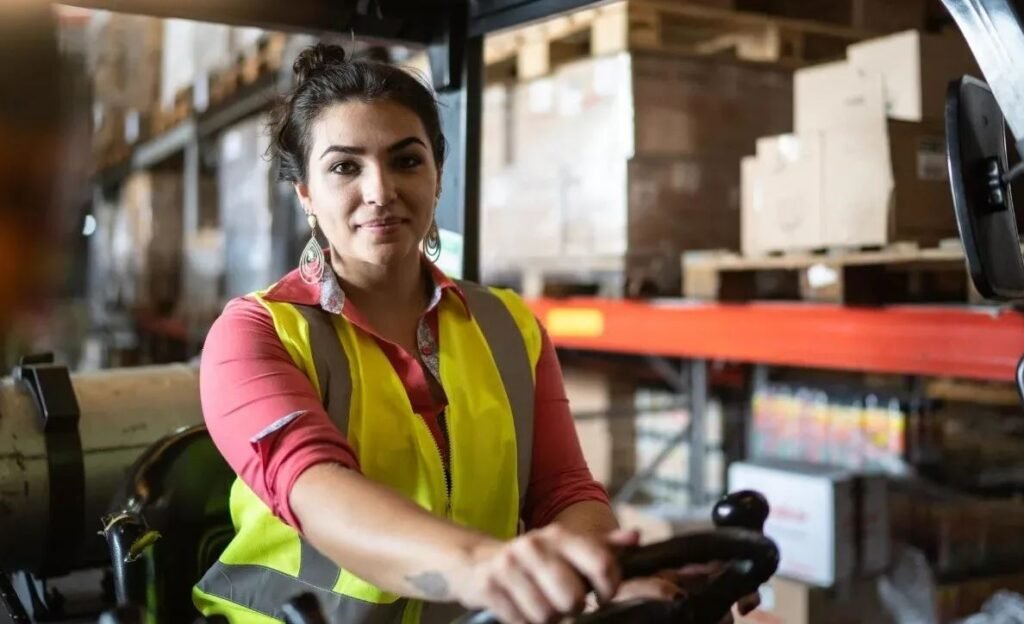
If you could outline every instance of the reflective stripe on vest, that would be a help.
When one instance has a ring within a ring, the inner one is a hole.
[[[303,590],[314,593],[330,617],[338,621],[372,624],[426,622],[448,624],[461,610],[456,604],[425,604],[383,594],[371,600],[363,600],[344,591],[344,587],[372,587],[342,570],[298,535],[298,568],[295,575],[269,567],[262,562],[244,563],[217,562],[197,586],[197,603],[220,598],[251,612],[276,620],[281,618],[280,605]],[[528,484],[532,453],[534,397],[533,376],[539,352],[539,330],[527,308],[513,295],[462,281],[460,285],[475,323],[493,358],[511,416],[516,442],[516,483],[520,516]],[[331,421],[343,432],[348,434],[353,405],[353,372],[333,316],[319,308],[296,305],[291,307],[305,322],[311,366],[305,368],[306,375],[313,377]],[[240,499],[256,497],[239,482]],[[463,366],[476,366],[477,362],[464,362]],[[226,611],[213,609],[207,612],[222,613]],[[289,348],[294,360],[297,355]]]

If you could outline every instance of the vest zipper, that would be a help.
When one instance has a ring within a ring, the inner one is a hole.
[[[447,518],[451,518],[452,506],[452,496],[451,461],[453,451],[450,439],[450,434],[448,430],[448,419],[446,414],[446,410],[442,410],[438,416],[440,423],[440,428],[447,444],[448,448],[448,462],[445,461],[445,457],[441,450],[440,446],[436,440],[434,440],[435,448],[437,449],[439,458],[441,462],[443,474],[445,482],[445,490],[446,496],[445,500],[446,506],[445,512]]]

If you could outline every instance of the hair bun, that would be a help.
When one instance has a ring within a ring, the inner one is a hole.
[[[326,68],[342,64],[347,61],[346,54],[343,48],[339,45],[319,43],[303,50],[296,59],[293,65],[293,71],[299,84],[308,80],[313,76]]]

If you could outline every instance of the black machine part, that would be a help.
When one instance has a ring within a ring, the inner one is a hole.
[[[947,96],[946,117],[948,164],[955,212],[970,272],[976,287],[981,294],[992,299],[1011,300],[1024,299],[1024,266],[1010,186],[1011,172],[1008,165],[1004,117],[990,88],[979,80],[966,76],[951,84]]]
[[[174,429],[202,422],[198,393],[198,370],[185,365],[127,368],[75,374],[45,358],[28,358],[11,377],[0,377],[0,488],[9,513],[0,514],[0,572],[28,572],[44,578],[106,564],[107,556],[104,541],[97,533],[103,527],[100,522],[127,469],[149,445]]]
[[[732,605],[744,596],[753,593],[775,573],[779,562],[779,552],[775,543],[761,533],[769,511],[768,503],[761,494],[751,491],[743,491],[726,496],[717,503],[712,514],[717,530],[684,535],[656,544],[628,549],[619,556],[624,579],[647,576],[662,570],[682,567],[689,564],[728,561],[726,567],[701,591],[673,601],[633,601],[614,604],[573,620],[578,624],[651,624],[660,622],[678,624],[717,624],[730,612]],[[303,594],[290,601],[284,608],[287,624],[327,624],[314,596]],[[457,620],[456,624],[498,624],[499,620],[490,612],[483,611],[468,614]]]

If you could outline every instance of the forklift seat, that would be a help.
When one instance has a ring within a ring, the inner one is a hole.
[[[119,606],[141,608],[149,616],[148,621],[164,624],[193,622],[199,615],[192,603],[192,588],[220,555],[235,533],[229,511],[229,494],[236,476],[216,449],[205,427],[198,425],[176,431],[152,444],[129,469],[123,486],[111,503],[110,512],[104,519],[104,531],[113,566],[115,595]]]

